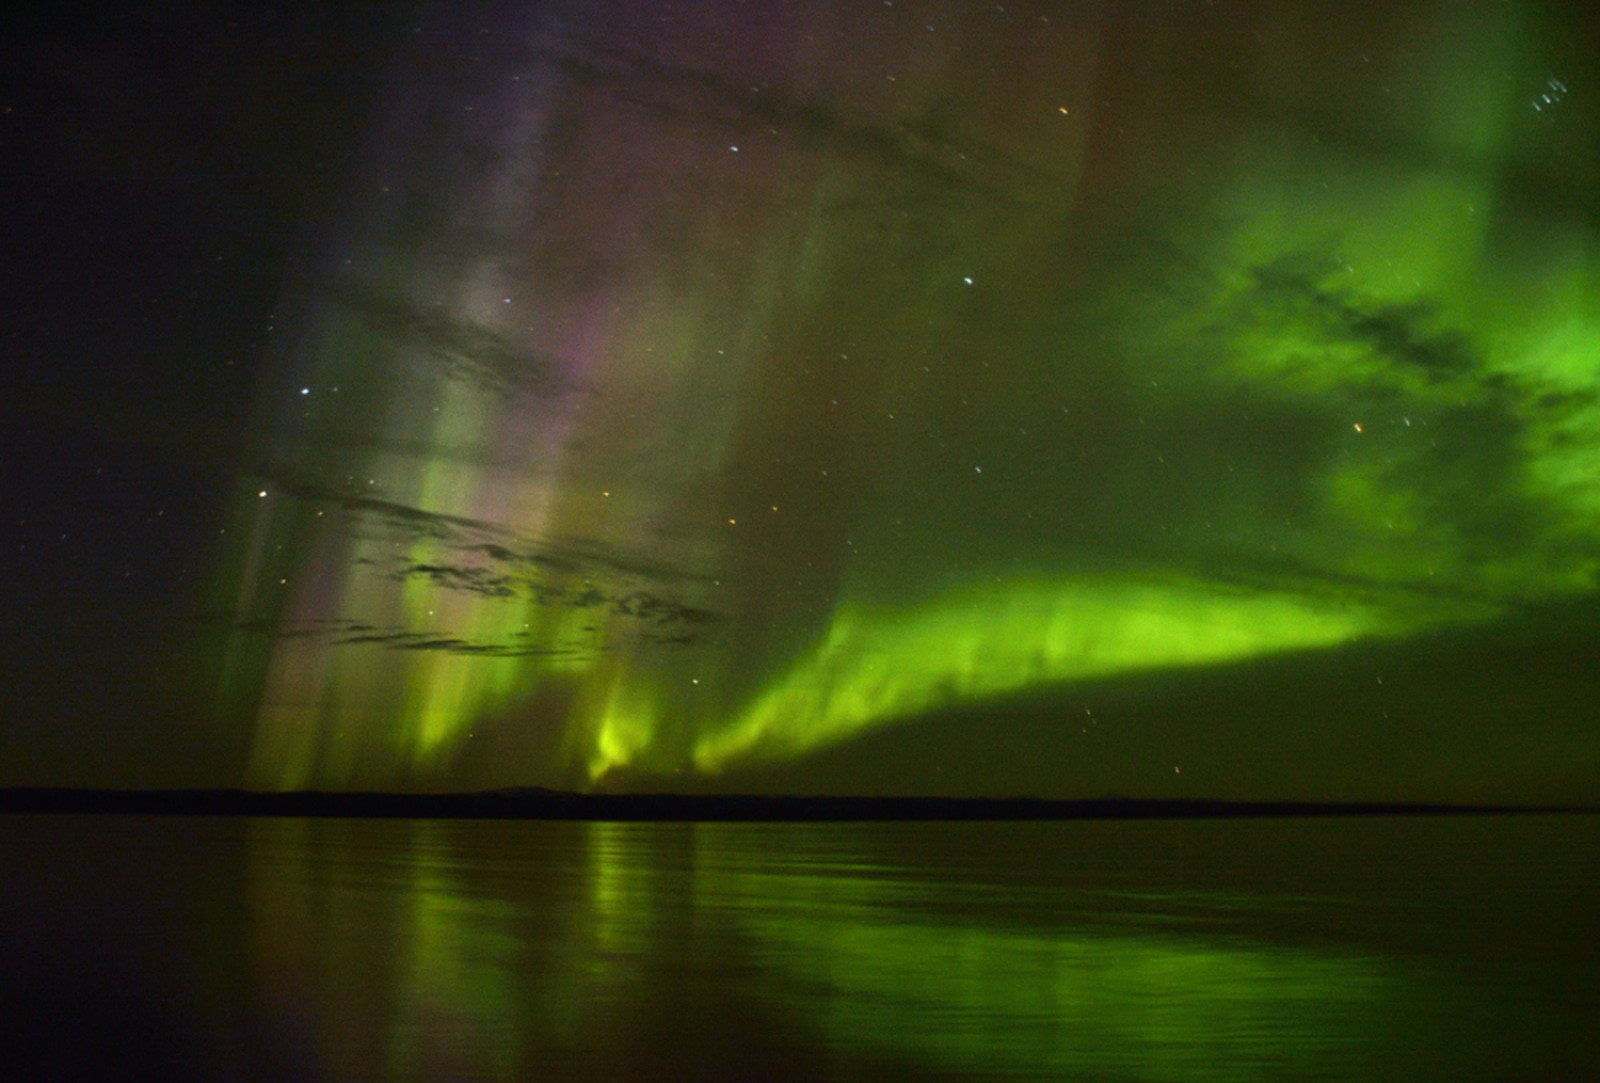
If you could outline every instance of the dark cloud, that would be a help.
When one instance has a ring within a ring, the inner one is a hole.
[[[538,57],[584,87],[600,87],[613,96],[672,124],[688,120],[698,125],[719,125],[731,131],[775,132],[818,152],[860,161],[936,189],[963,190],[1003,204],[1013,204],[1019,193],[1049,183],[1050,175],[957,134],[935,112],[898,122],[833,102],[796,96],[780,85],[752,83],[728,73],[667,62],[638,51],[577,34],[548,39]]]
[[[611,594],[588,582],[579,588],[529,577],[501,573],[481,565],[451,565],[435,563],[410,563],[389,574],[396,580],[422,576],[438,587],[494,598],[525,598],[540,607],[580,609],[607,608],[612,614],[661,629],[671,629],[672,642],[695,642],[723,619],[722,615],[703,607],[686,604],[670,597],[642,590]],[[513,557],[510,563],[523,563],[523,559]]]
[[[419,507],[381,499],[370,494],[371,490],[352,481],[331,481],[285,465],[274,464],[262,469],[258,475],[271,483],[272,488],[310,503],[329,503],[357,516],[371,519],[407,537],[417,540],[451,541],[461,537],[485,534],[510,535],[504,527],[488,521],[430,511]]]
[[[399,533],[408,542],[441,543],[460,560],[443,560],[443,553],[428,560],[355,556],[350,563],[397,582],[421,577],[437,588],[511,603],[520,600],[542,609],[603,609],[624,622],[617,633],[660,644],[683,645],[700,641],[725,618],[711,609],[686,603],[659,589],[642,589],[639,582],[672,582],[696,578],[660,561],[630,558],[594,541],[576,541],[550,546],[554,554],[518,538],[489,522],[431,513],[386,501],[348,495],[347,489],[279,471],[275,485],[308,503],[333,502],[357,516],[370,515]],[[595,642],[551,648],[533,648],[515,642],[517,631],[505,642],[472,641],[448,634],[386,627],[358,618],[322,618],[301,622],[285,622],[278,616],[251,616],[215,611],[203,618],[224,623],[236,630],[282,640],[327,637],[336,646],[379,645],[406,650],[433,650],[490,657],[589,654],[605,649]],[[470,540],[486,532],[499,533],[514,544]],[[582,629],[589,637],[598,634],[594,627]]]
[[[452,566],[433,563],[412,563],[395,572],[393,578],[402,581],[414,577],[423,577],[429,579],[435,584],[449,589],[466,591],[489,597],[510,597],[517,593],[508,576],[494,574],[490,569],[474,566]]]
[[[613,611],[620,615],[632,617],[662,625],[678,625],[686,628],[702,628],[715,623],[721,619],[719,615],[704,608],[684,605],[670,600],[643,592],[635,592],[612,601]]]
[[[445,380],[463,381],[507,399],[560,394],[574,390],[559,374],[559,366],[553,361],[491,329],[456,318],[441,306],[427,306],[346,283],[333,283],[322,294],[328,302],[356,317],[366,328],[391,340],[394,345],[409,347],[430,361]]]
[[[1337,282],[1345,267],[1335,250],[1322,252],[1302,251],[1289,253],[1253,268],[1254,289],[1242,300],[1242,308],[1263,318],[1290,321],[1333,342],[1342,342],[1365,347],[1385,361],[1434,382],[1452,381],[1482,368],[1483,360],[1464,333],[1444,327],[1444,318],[1438,304],[1421,300],[1402,303],[1374,301]]]
[[[259,473],[273,488],[304,501],[336,505],[351,517],[348,529],[358,529],[363,521],[374,522],[404,542],[427,541],[450,544],[463,553],[478,554],[504,567],[500,574],[431,561],[394,569],[396,575],[425,574],[444,584],[485,593],[500,593],[500,588],[509,585],[512,573],[538,570],[576,576],[614,575],[653,582],[683,584],[707,582],[711,576],[641,552],[625,550],[600,540],[576,537],[536,540],[522,538],[505,525],[490,521],[442,513],[373,496],[368,488],[351,481],[332,481],[284,466],[271,466]],[[355,557],[352,563],[374,563],[372,557]]]
[[[338,646],[373,644],[387,646],[397,650],[414,651],[436,651],[453,654],[499,657],[582,657],[599,653],[601,649],[587,645],[576,645],[569,647],[533,647],[510,643],[495,643],[475,642],[458,637],[429,632],[412,632],[395,630],[347,636],[333,641]]]

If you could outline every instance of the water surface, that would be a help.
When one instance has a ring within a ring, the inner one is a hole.
[[[10,816],[0,821],[6,877],[7,1039],[47,1070],[120,1069],[130,1056],[185,1076],[265,1078],[721,1078],[1436,1079],[1579,1078],[1600,1072],[1600,954],[1588,932],[1600,895],[1600,817],[1533,817],[1144,822],[683,824]]]

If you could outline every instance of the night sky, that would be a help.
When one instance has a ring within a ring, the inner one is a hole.
[[[1593,53],[1600,21],[1577,4],[1040,3],[511,1],[425,5],[170,5],[6,17],[0,123],[4,625],[0,648],[0,784],[431,790],[533,785],[619,790],[1178,796],[1352,800],[1591,801],[1600,796],[1600,90]]]

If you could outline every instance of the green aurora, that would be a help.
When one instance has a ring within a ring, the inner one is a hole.
[[[1471,627],[1594,591],[1600,546],[1600,256],[1592,191],[1594,106],[1548,69],[1552,29],[1515,4],[1490,15],[1446,5],[1301,42],[1308,71],[1285,72],[1276,49],[1237,60],[1241,39],[1318,35],[1314,13],[1295,4],[1200,28],[1197,13],[1138,28],[1106,11],[1038,24],[940,8],[934,34],[917,17],[820,5],[813,16],[845,42],[822,49],[801,29],[718,23],[721,4],[698,4],[664,37],[587,8],[496,12],[494,55],[400,52],[397,89],[354,185],[346,226],[297,295],[299,327],[263,383],[255,476],[242,480],[213,599],[230,628],[216,658],[227,710],[252,718],[251,787],[699,786],[743,765],[789,761],[885,727],[1075,683]],[[467,35],[441,13],[436,35]]]

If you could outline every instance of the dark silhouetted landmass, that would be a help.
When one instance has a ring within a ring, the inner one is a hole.
[[[1600,811],[1596,807],[1370,803],[1311,803],[1109,797],[1075,800],[1020,798],[772,796],[652,794],[586,794],[531,788],[455,794],[402,794],[308,791],[269,793],[234,790],[105,790],[38,788],[0,789],[0,812],[448,819],[523,819],[621,821],[888,821],[1164,819],[1559,813]]]

